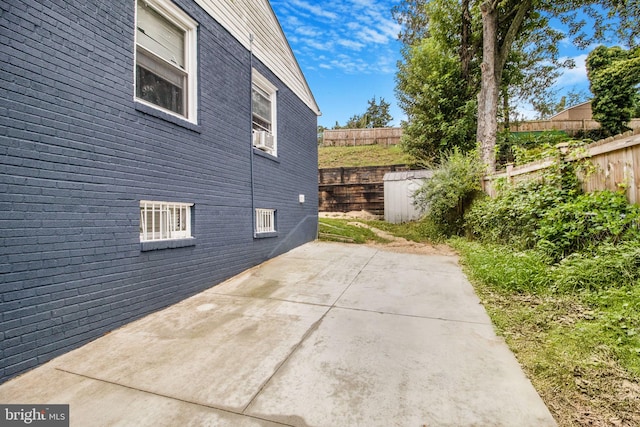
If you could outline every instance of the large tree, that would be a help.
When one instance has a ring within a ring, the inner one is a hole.
[[[478,116],[477,137],[482,160],[489,171],[495,170],[495,148],[498,125],[497,120],[499,97],[499,90],[507,60],[517,38],[523,36],[523,30],[531,20],[543,13],[549,16],[556,16],[569,26],[569,34],[578,45],[585,45],[595,40],[603,38],[612,23],[607,18],[617,17],[618,35],[631,44],[637,44],[639,19],[638,12],[638,0],[568,0],[561,2],[550,0],[480,0],[480,7],[482,18],[483,43],[481,73],[481,88],[478,98]],[[590,36],[584,32],[585,21],[577,18],[577,10],[593,19]],[[549,50],[550,55],[557,55],[557,50]]]
[[[559,64],[557,46],[563,34],[555,31],[548,21],[550,17],[557,17],[570,28],[567,35],[579,46],[585,47],[594,41],[604,37],[612,22],[616,24],[620,37],[632,46],[637,43],[639,34],[638,0],[565,0],[561,2],[553,0],[405,0],[411,7],[399,7],[394,10],[407,13],[416,12],[426,13],[427,18],[397,20],[404,26],[415,23],[426,23],[427,29],[403,29],[402,35],[414,44],[417,37],[432,37],[440,15],[429,15],[427,11],[430,5],[453,8],[460,17],[450,31],[457,34],[454,39],[459,48],[461,75],[465,79],[465,70],[472,71],[474,64],[480,63],[480,83],[477,93],[478,110],[477,119],[477,139],[481,158],[489,170],[495,169],[495,148],[498,129],[498,115],[508,109],[503,107],[509,103],[507,97],[514,93],[512,87],[519,84],[521,88],[534,87],[526,80],[532,76],[544,77],[551,74],[536,66],[543,59],[557,66],[565,64]],[[469,71],[467,80],[470,90],[474,89],[474,73]],[[592,21],[585,31],[585,16]],[[526,62],[532,67],[527,71]],[[503,109],[499,110],[502,101]],[[538,87],[544,88],[545,83]]]
[[[438,162],[443,154],[454,147],[458,147],[463,151],[468,151],[475,146],[475,124],[476,104],[475,97],[469,96],[456,53],[444,48],[433,38],[427,38],[417,44],[403,50],[404,61],[400,63],[396,78],[397,82],[396,92],[400,107],[406,112],[408,121],[403,122],[402,148],[415,158],[425,162]]]
[[[456,146],[465,150],[476,146],[477,114],[478,94],[480,90],[480,62],[482,58],[482,20],[478,1],[468,0],[408,0],[414,6],[394,9],[396,18],[404,26],[414,22],[425,22],[426,28],[404,29],[399,36],[405,43],[402,53],[403,59],[398,65],[396,93],[409,120],[405,125],[404,145],[412,151],[421,151],[436,159],[444,152]],[[542,16],[536,15],[522,27],[522,33],[527,34],[526,38],[518,41],[508,54],[497,98],[502,99],[500,115],[508,127],[511,105],[524,97],[537,96],[552,84],[556,72],[551,65],[541,65],[541,58],[549,58],[547,51],[552,50],[562,37],[560,33],[548,30],[541,36],[537,28],[547,27],[546,22]],[[406,13],[419,11],[426,16],[420,20],[412,20],[398,15],[401,11]]]

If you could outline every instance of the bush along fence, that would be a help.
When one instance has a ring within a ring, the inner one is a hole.
[[[604,190],[619,191],[623,189],[630,203],[640,204],[640,128],[627,133],[593,143],[576,153],[567,154],[567,144],[558,144],[558,155],[568,162],[572,162],[584,159],[588,159],[591,166],[588,173],[583,173],[581,177],[582,187],[585,192],[592,192]],[[541,175],[543,171],[554,164],[555,159],[549,159],[514,167],[509,165],[504,172],[483,177],[483,189],[492,197],[496,195],[497,182],[504,179],[513,183],[529,180]]]

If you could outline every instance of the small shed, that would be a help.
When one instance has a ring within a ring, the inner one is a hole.
[[[419,219],[422,213],[413,204],[414,199],[413,195],[425,182],[433,176],[433,171],[429,170],[409,170],[411,171],[390,172],[385,174],[383,179],[384,183],[384,215],[385,221],[392,223],[401,223]]]

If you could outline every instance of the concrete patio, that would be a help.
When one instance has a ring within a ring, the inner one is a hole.
[[[453,257],[403,254],[365,246],[311,242],[173,306],[132,323],[0,386],[0,403],[70,404],[71,426],[536,426],[555,426],[552,417],[502,339],[497,337],[483,307]]]

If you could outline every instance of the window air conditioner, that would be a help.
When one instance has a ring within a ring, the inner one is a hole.
[[[266,151],[271,152],[274,148],[274,139],[272,135],[265,131],[254,131],[253,136],[253,145],[257,148]]]

